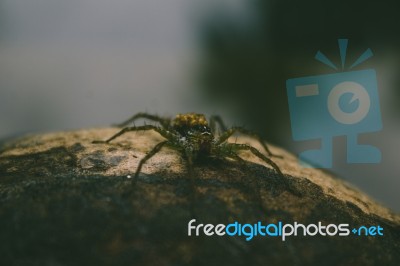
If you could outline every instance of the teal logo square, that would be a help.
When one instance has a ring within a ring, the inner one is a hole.
[[[332,74],[296,78],[287,80],[286,84],[288,99],[292,132],[293,140],[299,141],[321,139],[321,148],[317,150],[309,150],[300,154],[300,160],[305,161],[322,168],[332,168],[332,138],[336,136],[347,136],[347,163],[378,163],[382,160],[380,150],[370,145],[361,145],[357,143],[357,134],[379,131],[382,127],[376,72],[372,69],[356,71],[340,72]],[[315,57],[329,66],[337,68],[319,51]],[[355,63],[359,64],[371,56],[372,52],[368,49]],[[341,39],[339,43],[341,55],[345,54],[345,50],[347,46],[347,40]],[[342,57],[342,66],[344,66],[345,55]]]

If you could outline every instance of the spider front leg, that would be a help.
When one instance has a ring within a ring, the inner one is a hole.
[[[194,156],[192,150],[188,149],[184,149],[184,154],[186,158],[187,162],[187,169],[189,177],[190,187],[191,192],[190,195],[190,211],[191,217],[196,217],[195,206],[198,197],[195,183],[195,179],[194,162],[193,164]]]
[[[138,177],[142,167],[146,161],[150,159],[152,157],[158,152],[160,151],[162,147],[168,143],[168,141],[165,141],[158,143],[150,152],[146,154],[146,156],[141,159],[138,165],[134,176],[134,177],[136,181]]]
[[[250,186],[251,190],[251,194],[255,196],[255,197],[258,201],[260,207],[265,213],[267,210],[263,203],[262,197],[260,191],[260,187],[257,185],[253,185],[258,183],[256,182],[244,182],[243,178],[245,178],[242,175],[241,179],[242,183],[247,185],[248,183]],[[246,162],[246,161],[237,154],[235,153],[237,152],[230,152],[230,155],[226,156],[236,161],[240,164],[245,167],[247,167]],[[250,178],[253,178],[253,181],[255,177],[251,175]]]
[[[166,141],[161,142],[154,147],[139,163],[135,173],[135,181],[138,176],[144,163],[161,150],[162,147],[169,142],[169,140],[173,139],[174,137],[173,135],[164,129],[155,126],[149,125],[144,125],[146,126],[132,127],[127,127],[123,129],[108,139],[104,141],[93,141],[92,143],[98,144],[99,143],[108,143],[118,137],[126,133],[131,131],[150,130],[154,130],[167,139]]]
[[[268,156],[273,157],[282,158],[282,156],[273,154],[265,143],[258,135],[253,132],[241,127],[233,127],[224,132],[219,138],[217,142],[217,145],[221,144],[227,140],[230,137],[237,132],[241,133],[242,134],[247,135],[254,138],[255,139],[260,143],[266,152],[267,152]]]
[[[220,133],[224,133],[227,129],[221,117],[217,115],[212,115],[210,118],[210,127],[213,134],[216,134],[216,126],[217,124],[222,132]]]
[[[221,153],[225,156],[229,157],[234,158],[238,160],[236,152],[244,150],[245,151],[249,151],[266,163],[272,166],[276,171],[279,175],[283,176],[283,174],[277,164],[263,154],[255,148],[247,144],[226,143],[221,150]]]
[[[96,144],[103,143],[108,143],[118,137],[128,132],[134,131],[147,130],[153,130],[157,132],[165,138],[168,139],[172,139],[174,136],[166,130],[162,128],[157,127],[152,125],[144,125],[146,126],[131,127],[127,127],[123,129],[108,139],[104,141],[93,141],[92,143]]]
[[[139,119],[147,119],[152,121],[157,122],[164,128],[168,128],[168,127],[170,123],[170,119],[160,117],[160,116],[150,114],[141,112],[136,114],[127,120],[119,124],[114,125],[117,127],[123,127],[127,126],[135,121]]]

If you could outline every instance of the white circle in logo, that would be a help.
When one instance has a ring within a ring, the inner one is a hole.
[[[340,123],[345,124],[354,124],[360,122],[367,115],[370,108],[370,98],[368,93],[364,87],[359,84],[355,82],[346,81],[338,84],[332,89],[328,96],[328,108],[329,112],[334,119]],[[353,113],[349,113],[342,111],[339,105],[339,100],[341,96],[346,93],[354,94],[350,102],[351,103],[356,100],[359,100],[359,105],[357,109]]]

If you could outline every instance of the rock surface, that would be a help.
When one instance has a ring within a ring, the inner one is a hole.
[[[273,158],[285,175],[281,177],[267,165],[247,153],[240,155],[249,162],[244,165],[230,160],[212,159],[196,163],[194,183],[195,191],[186,172],[185,161],[175,150],[163,149],[145,164],[137,181],[132,182],[138,161],[163,138],[152,132],[129,133],[108,144],[92,144],[92,140],[105,140],[117,131],[116,127],[30,136],[3,144],[0,151],[0,265],[256,265],[400,265],[400,216],[381,206],[352,186],[324,171],[299,167],[296,157],[281,149],[271,146],[272,151],[284,158]],[[197,218],[196,223],[228,224],[237,221],[241,223],[288,223],[317,224],[321,221],[323,225],[347,223],[350,230],[363,225],[383,227],[384,236],[357,236],[352,233],[348,236],[290,236],[283,242],[280,237],[256,236],[248,242],[245,236],[188,236],[187,229],[189,220]],[[237,142],[245,142],[260,147],[249,139],[239,138]]]

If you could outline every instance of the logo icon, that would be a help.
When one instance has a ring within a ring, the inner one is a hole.
[[[374,69],[341,72],[330,74],[289,79],[286,83],[293,139],[299,141],[321,139],[321,149],[304,151],[299,156],[301,161],[309,162],[318,167],[325,168],[332,168],[332,137],[345,135],[347,139],[347,163],[379,163],[381,159],[381,153],[379,149],[370,145],[362,145],[357,142],[358,134],[378,131],[382,129],[376,74]],[[342,71],[345,67],[345,62],[348,39],[338,39],[342,67]],[[365,61],[373,55],[371,49],[367,49],[348,69],[351,69]],[[314,58],[336,70],[339,69],[319,50]]]

